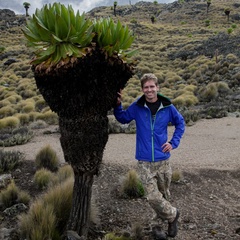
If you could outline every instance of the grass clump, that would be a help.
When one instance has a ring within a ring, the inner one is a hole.
[[[8,117],[14,114],[15,112],[15,111],[12,107],[8,105],[8,106],[1,107],[0,110],[0,117],[3,118]]]
[[[127,175],[124,181],[123,180],[122,188],[122,192],[123,196],[125,196],[131,198],[138,198],[144,196],[145,192],[144,193],[144,188],[141,181],[140,180],[136,171],[134,170],[130,170]]]
[[[2,205],[6,208],[8,208],[18,203],[22,203],[27,204],[30,202],[30,196],[27,192],[23,191],[21,191],[15,184],[13,180],[8,186],[7,188],[0,192],[0,201]]]
[[[16,168],[25,157],[24,154],[19,151],[5,151],[1,149],[0,150],[0,173],[2,173],[10,171]]]
[[[60,236],[65,228],[68,220],[72,203],[73,179],[69,179],[69,180],[50,189],[42,196],[33,203],[30,208],[28,212],[23,214],[19,217],[19,230],[21,236],[27,239],[41,240],[46,239],[60,239]]]
[[[17,117],[11,116],[7,117],[6,117],[0,120],[0,130],[6,128],[15,128],[19,126],[20,125],[20,121]]]
[[[49,170],[43,168],[39,170],[35,173],[34,178],[34,182],[37,186],[38,188],[42,190],[43,189],[47,188],[51,183],[56,182],[56,177],[54,173]]]
[[[172,174],[172,179],[170,180],[174,183],[180,182],[183,178],[182,172],[179,170],[174,170]]]
[[[74,173],[72,168],[71,165],[67,164],[59,168],[58,172],[56,173],[58,180],[59,184],[61,182],[63,182],[69,178],[74,176]]]
[[[19,120],[21,125],[25,125],[29,123],[30,120],[28,119],[30,119],[28,114],[24,113],[17,113],[19,114],[15,114],[15,118],[16,116]]]
[[[59,160],[55,151],[50,145],[47,145],[41,149],[37,154],[35,160],[35,164],[37,169],[39,169],[44,168],[49,170],[53,172],[56,172],[58,169],[59,164]]]

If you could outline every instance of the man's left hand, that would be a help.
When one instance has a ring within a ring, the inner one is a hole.
[[[171,144],[168,142],[166,144],[165,142],[162,146],[163,150],[163,152],[169,152],[173,149]]]

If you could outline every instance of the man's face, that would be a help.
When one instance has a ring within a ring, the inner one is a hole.
[[[159,87],[155,84],[154,80],[149,80],[143,85],[142,90],[143,92],[147,101],[150,102],[155,102],[157,99],[157,92],[159,91]]]

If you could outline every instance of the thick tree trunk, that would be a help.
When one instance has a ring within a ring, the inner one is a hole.
[[[75,179],[73,193],[73,198],[72,207],[68,224],[67,229],[69,230],[73,230],[77,232],[79,236],[83,236],[87,237],[88,232],[90,215],[91,205],[91,199],[92,189],[93,179],[94,179],[92,174],[85,173],[79,172],[75,172]]]
[[[108,139],[108,120],[107,116],[85,114],[73,119],[66,119],[62,117],[59,118],[59,124],[61,135],[60,139],[65,158],[65,160],[71,164],[73,168],[75,176],[72,207],[68,224],[67,230],[72,230],[78,233],[79,236],[87,237],[90,219],[91,201],[91,192],[94,176],[98,172],[102,159],[104,149]]]

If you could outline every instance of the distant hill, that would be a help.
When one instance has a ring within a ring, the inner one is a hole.
[[[239,116],[240,97],[240,3],[229,1],[214,0],[208,7],[206,1],[177,1],[170,4],[158,4],[150,2],[139,2],[133,5],[117,6],[116,16],[113,15],[113,6],[95,8],[88,12],[87,16],[91,18],[109,17],[127,24],[134,34],[135,38],[132,48],[139,48],[139,54],[135,56],[138,63],[134,77],[130,79],[124,91],[124,106],[127,107],[141,92],[139,81],[140,76],[147,72],[153,72],[158,76],[161,92],[171,98],[173,102],[185,116],[187,123],[201,118],[222,117],[232,113]],[[32,111],[42,114],[43,108],[37,108],[35,99],[42,99],[37,90],[29,62],[32,57],[31,51],[25,46],[21,30],[27,18],[23,15],[16,15],[12,11],[5,9],[0,11],[0,27],[1,31],[0,42],[0,107],[6,106],[7,91],[13,92],[21,98],[17,104],[21,105],[27,99],[32,99],[36,104]],[[11,115],[17,115],[22,110],[10,102],[7,106],[13,109],[8,113],[0,114],[2,118]],[[21,86],[27,82],[30,86],[27,93]],[[227,8],[231,10],[228,17],[225,12]]]

